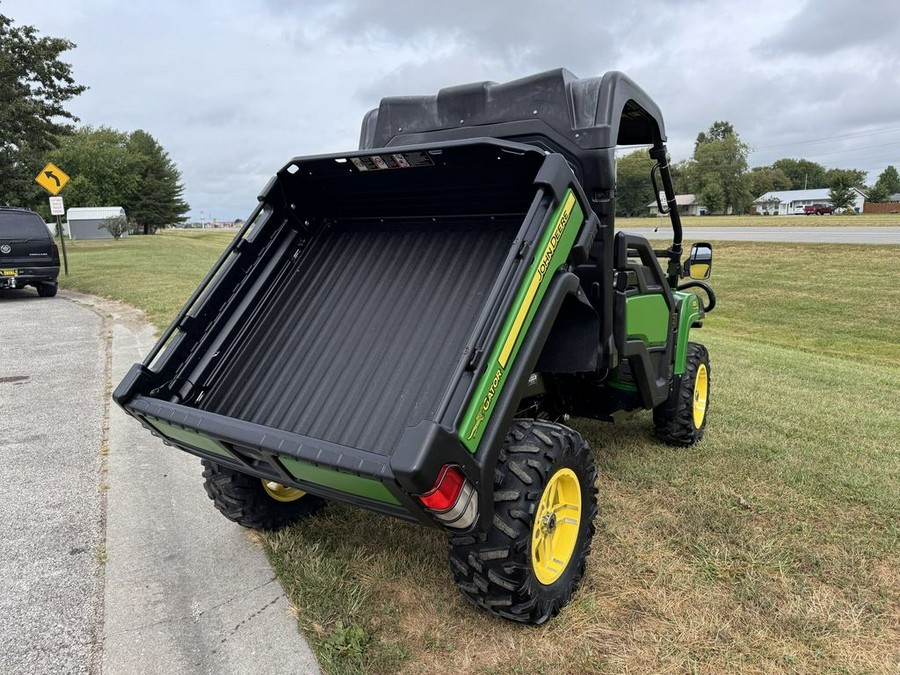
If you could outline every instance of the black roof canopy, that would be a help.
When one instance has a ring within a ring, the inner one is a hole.
[[[483,82],[444,88],[437,95],[383,98],[378,109],[370,111],[364,119],[360,142],[361,150],[444,139],[448,140],[481,136],[514,139],[547,137],[552,146],[559,146],[569,156],[581,156],[583,151],[613,148],[619,145],[655,144],[665,140],[664,122],[659,108],[643,90],[622,72],[611,71],[600,77],[579,79],[566,69],[559,68],[505,83]]]

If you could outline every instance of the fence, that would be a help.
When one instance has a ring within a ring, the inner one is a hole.
[[[900,203],[895,202],[893,203],[882,203],[866,202],[862,211],[866,214],[893,214],[900,213]]]

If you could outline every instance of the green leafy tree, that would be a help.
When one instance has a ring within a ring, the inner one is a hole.
[[[51,155],[52,161],[65,168],[72,178],[67,189],[66,202],[71,206],[122,206],[132,221],[136,223],[149,235],[158,229],[184,221],[188,207],[182,197],[184,188],[180,181],[180,174],[168,154],[150,134],[140,130],[129,134],[105,127],[84,127],[60,140],[60,145]]]
[[[101,221],[100,226],[101,228],[106,229],[115,240],[119,240],[129,229],[129,224],[126,217],[121,215],[108,218]]]
[[[131,195],[129,201],[130,217],[142,227],[145,234],[186,221],[186,214],[189,208],[183,197],[184,188],[179,171],[168,154],[150,134],[142,130],[137,130],[130,135],[127,146],[133,162],[135,162],[138,187]]]
[[[874,186],[868,195],[871,202],[888,202],[893,194],[900,193],[900,174],[893,165],[889,165],[879,176]]]
[[[855,195],[852,186],[846,183],[839,182],[832,186],[829,192],[829,199],[832,206],[836,209],[847,209],[854,205]]]
[[[695,194],[699,192],[697,170],[696,162],[692,159],[687,159],[670,165],[674,185],[677,194]]]
[[[774,161],[771,168],[780,170],[791,180],[791,187],[786,189],[796,190],[821,188],[828,187],[825,167],[818,163],[803,159],[784,158]]]
[[[71,132],[71,123],[78,119],[64,108],[68,101],[84,91],[85,87],[75,83],[69,64],[60,60],[60,55],[76,46],[71,42],[63,38],[41,37],[33,26],[14,26],[11,19],[0,13],[0,203],[35,206],[41,201],[40,189],[33,182],[34,177],[44,164],[47,152],[56,145],[56,138]]]
[[[763,167],[754,167],[750,172],[748,176],[748,185],[751,195],[755,199],[769,192],[776,191],[788,190],[792,189],[792,181],[783,170],[769,166]]]
[[[829,188],[838,185],[845,185],[853,187],[862,188],[865,186],[866,172],[861,170],[833,168],[827,170],[825,176],[826,184]]]
[[[700,193],[701,202],[707,209],[709,213],[720,213],[724,211],[726,202],[725,193],[722,187],[713,180],[707,181]]]
[[[128,147],[129,135],[107,127],[82,127],[70,135],[60,139],[59,147],[51,153],[50,160],[64,169],[72,177],[66,189],[66,201],[69,206],[78,207],[103,206],[123,206],[129,214],[130,198],[138,188],[137,164]]]
[[[648,211],[648,204],[655,199],[650,178],[650,173],[655,163],[645,150],[637,150],[618,159],[616,169],[616,216],[620,217],[625,216],[645,215]]]
[[[730,137],[737,136],[733,126],[730,122],[724,121],[715,121],[706,132],[699,133],[695,142],[695,151],[700,145],[711,142],[724,140]]]
[[[724,212],[731,208],[734,213],[742,213],[752,200],[748,184],[747,169],[747,158],[750,148],[743,142],[728,122],[716,122],[710,128],[708,132],[699,134],[694,153],[696,179],[694,189],[702,195],[715,195],[721,192],[723,201],[720,208],[715,208],[708,203],[705,203],[710,212]]]

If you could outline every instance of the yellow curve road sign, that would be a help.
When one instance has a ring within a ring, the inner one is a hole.
[[[57,195],[70,180],[68,175],[52,163],[48,163],[39,173],[34,180],[52,195]]]

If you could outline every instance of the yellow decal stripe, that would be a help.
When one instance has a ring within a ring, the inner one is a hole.
[[[547,271],[546,264],[541,264],[534,274],[509,332],[498,359],[500,366],[505,369],[529,311],[542,281]],[[558,244],[562,232],[565,228],[575,204],[575,195],[570,192],[546,248],[541,254],[541,259],[549,263]]]

